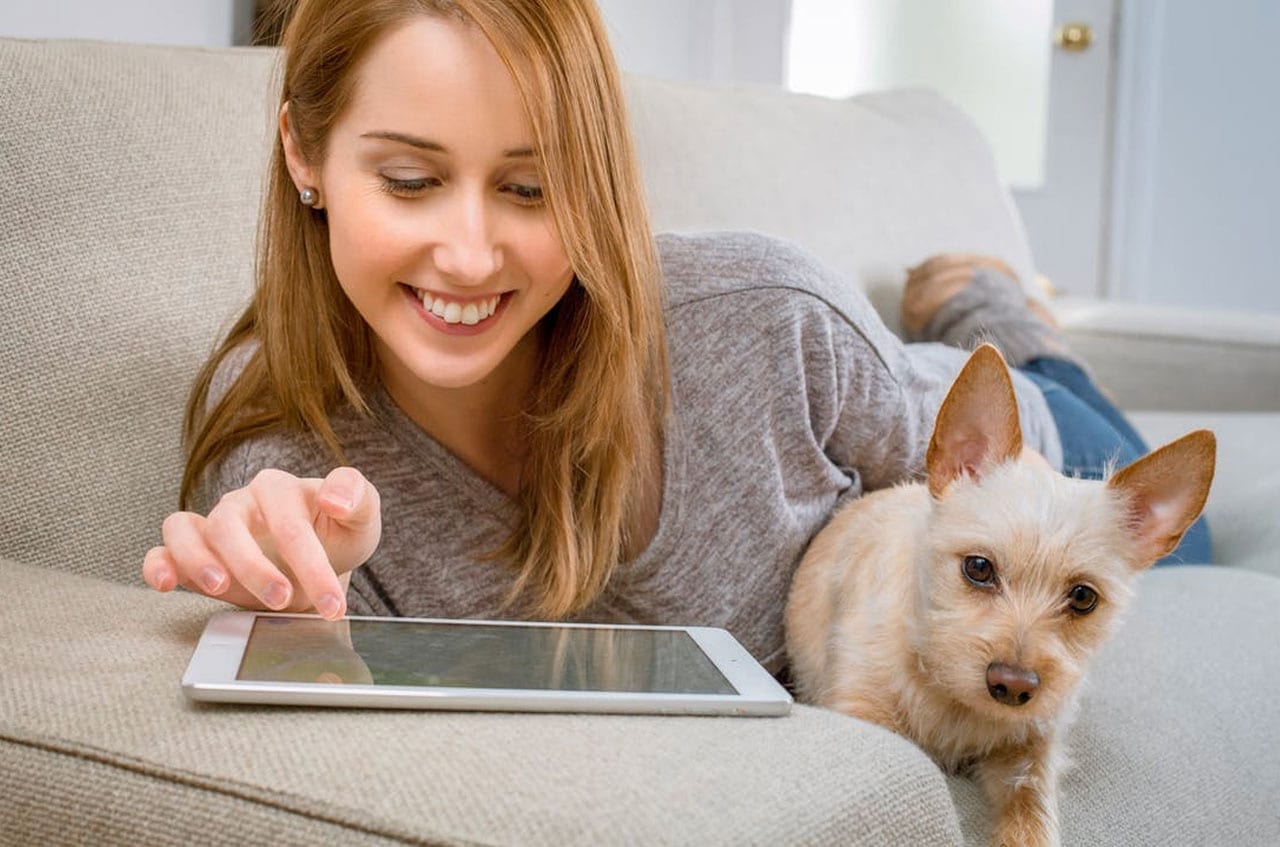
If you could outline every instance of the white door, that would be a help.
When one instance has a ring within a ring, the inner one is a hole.
[[[1122,0],[1116,91],[1116,122],[1108,293],[1116,299],[1169,303],[1196,308],[1280,312],[1280,112],[1275,108],[1280,99],[1280,4],[1274,0],[1236,0],[1218,5],[1192,0]]]

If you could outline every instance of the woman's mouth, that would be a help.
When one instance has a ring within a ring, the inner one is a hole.
[[[434,327],[449,334],[468,335],[479,333],[488,328],[505,309],[512,292],[507,292],[477,298],[455,299],[412,287],[402,283],[401,287],[413,303],[420,316]]]

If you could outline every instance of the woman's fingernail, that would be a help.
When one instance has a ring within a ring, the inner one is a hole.
[[[278,582],[272,582],[267,584],[263,592],[262,599],[269,607],[276,609],[284,607],[289,602],[289,592],[288,588]]]
[[[327,494],[327,499],[333,504],[344,510],[350,510],[353,506],[353,497],[351,493],[346,491],[332,491]]]
[[[324,594],[316,604],[317,610],[324,618],[333,619],[340,617],[341,613],[341,601],[335,594]]]
[[[224,574],[216,568],[210,567],[206,567],[201,571],[200,578],[200,583],[205,590],[211,593],[216,593],[220,591],[224,583]]]

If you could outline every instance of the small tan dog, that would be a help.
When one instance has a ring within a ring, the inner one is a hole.
[[[1122,469],[1105,482],[1066,478],[1023,445],[1013,390],[1006,366],[995,348],[985,344],[971,355],[938,413],[927,455],[927,481],[868,494],[843,508],[814,539],[797,571],[786,610],[787,644],[799,698],[885,726],[912,739],[949,772],[971,767],[995,814],[994,843],[1014,847],[1058,844],[1057,783],[1066,758],[1063,739],[1088,660],[1116,626],[1137,574],[1174,548],[1205,504],[1214,471],[1215,439],[1210,431],[1195,431]]]

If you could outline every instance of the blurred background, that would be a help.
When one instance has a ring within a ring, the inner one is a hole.
[[[899,0],[599,0],[621,65],[628,72],[704,84],[773,86],[836,99],[883,87],[933,87],[963,107],[982,126],[1025,221],[1040,271],[1062,292],[1121,300],[1280,313],[1280,58],[1280,0]],[[82,38],[176,45],[221,46],[254,44],[260,0],[6,0],[0,7],[0,36]]]

